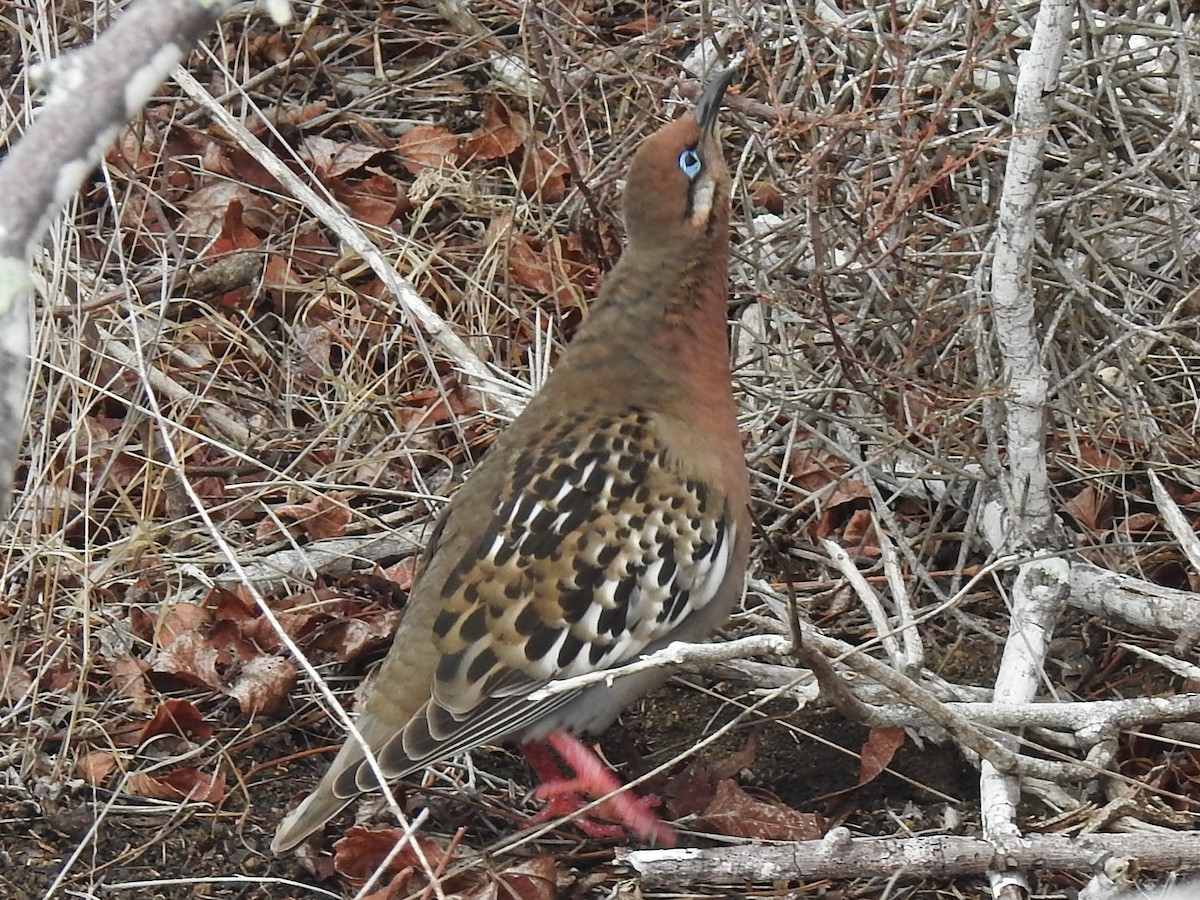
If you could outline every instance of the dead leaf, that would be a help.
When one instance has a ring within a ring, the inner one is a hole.
[[[197,236],[206,239],[215,239],[225,231],[226,218],[232,204],[237,203],[236,222],[240,229],[246,210],[259,208],[266,202],[253,190],[240,181],[221,179],[201,187],[182,200],[182,204],[186,212],[179,224],[179,231],[184,234]],[[248,246],[257,246],[259,242],[255,241]]]
[[[97,750],[86,753],[78,759],[75,769],[77,775],[91,786],[101,786],[118,763],[118,755],[112,750]]]
[[[447,395],[433,387],[398,396],[394,401],[398,422],[409,432],[442,424],[464,418],[478,411],[478,407],[467,401],[457,391]]]
[[[1130,534],[1147,534],[1160,530],[1160,518],[1157,514],[1148,512],[1140,512],[1128,516],[1118,525],[1114,525],[1114,531]]]
[[[778,801],[764,801],[751,796],[729,778],[718,783],[714,796],[708,807],[694,823],[698,827],[736,837],[759,839],[796,841],[817,839],[822,835],[821,818],[813,814],[803,814]]]
[[[649,14],[645,14],[639,17],[617,25],[613,29],[614,33],[638,35],[647,35],[659,28],[659,20],[655,17]]]
[[[488,161],[507,158],[524,144],[529,132],[528,122],[523,117],[507,108],[494,94],[489,100],[480,129],[467,138],[463,146],[463,160],[468,161]]]
[[[271,715],[279,711],[296,680],[297,672],[296,665],[286,658],[265,654],[261,654],[248,660],[243,664],[236,681],[224,692],[238,700],[242,713],[252,717],[261,713]]]
[[[357,183],[348,184],[338,180],[331,180],[328,185],[337,200],[358,220],[380,227],[386,227],[398,216],[412,208],[405,185],[385,173],[377,173]]]
[[[356,825],[349,828],[344,837],[334,843],[334,869],[352,882],[362,883],[370,876],[392,850],[403,834],[401,828],[372,829]],[[421,836],[414,836],[430,866],[435,870],[443,870],[454,858],[432,839]],[[410,842],[391,860],[387,872],[400,872],[407,868],[420,869],[420,862]]]
[[[858,784],[863,785],[873,781],[891,762],[897,750],[905,743],[905,733],[903,728],[872,728],[860,751],[860,770]]]
[[[419,557],[415,555],[401,560],[383,570],[381,574],[389,581],[396,585],[401,591],[407,592],[411,589],[419,564]]]
[[[10,703],[15,702],[29,691],[33,684],[32,678],[26,668],[15,661],[13,650],[6,648],[0,648],[0,699]]]
[[[403,900],[413,894],[408,889],[408,885],[415,872],[415,868],[410,866],[395,874],[391,881],[383,888],[366,895],[365,900]]]
[[[198,604],[190,603],[177,603],[171,605],[161,616],[155,631],[155,641],[161,647],[166,647],[183,634],[209,623],[210,617],[208,610]]]
[[[713,780],[703,760],[694,756],[684,769],[670,778],[662,792],[669,812],[675,818],[697,814],[708,808],[712,801],[714,793]]]
[[[390,645],[403,613],[399,609],[368,616],[357,616],[333,621],[327,626],[322,628],[310,644],[311,647],[328,651],[340,662],[344,663],[356,661]]]
[[[544,855],[513,863],[494,875],[484,886],[485,893],[467,894],[473,898],[491,897],[500,898],[519,898],[519,900],[552,900],[556,895],[557,871],[554,858],[549,855]]]
[[[833,491],[828,496],[824,503],[825,508],[832,508],[858,500],[868,499],[870,495],[869,490],[863,482],[854,478],[840,478]]]
[[[558,155],[546,148],[539,146],[534,153],[528,154],[521,172],[522,190],[527,196],[536,197],[544,203],[559,203],[566,195],[566,178],[570,171],[567,165]]]
[[[869,510],[858,509],[852,514],[843,531],[842,542],[845,546],[854,550],[857,557],[864,558],[879,558],[881,553],[878,536]]]
[[[131,711],[139,713],[149,710],[150,694],[145,676],[150,667],[146,661],[125,653],[108,664],[110,675],[109,689],[118,696],[132,701]]]
[[[226,784],[224,776],[218,773],[210,775],[193,768],[181,768],[163,775],[153,775],[146,773],[135,773],[125,783],[125,792],[131,796],[219,804],[226,794]]]
[[[218,651],[205,636],[196,631],[189,631],[179,636],[158,653],[151,667],[151,673],[165,674],[180,679],[186,683],[219,691],[224,687],[217,670]]]
[[[767,182],[758,181],[750,184],[750,193],[753,205],[764,209],[773,214],[780,215],[784,212],[784,204],[782,194],[775,186]]]
[[[750,732],[745,743],[741,749],[731,754],[717,763],[712,768],[713,779],[721,781],[732,778],[744,770],[752,769],[756,760],[757,749],[761,739],[762,731],[757,729]]]
[[[205,259],[219,259],[237,251],[257,249],[262,243],[262,238],[246,225],[243,215],[243,202],[236,198],[230,201],[225,211],[220,232],[205,254]]]
[[[238,623],[252,622],[260,616],[255,601],[243,595],[240,586],[235,591],[219,587],[213,587],[204,600],[204,605],[212,610],[212,619],[217,622],[230,621]]]
[[[831,454],[823,451],[805,448],[800,448],[792,452],[789,462],[790,475],[795,484],[809,493],[814,493],[835,481],[848,470],[849,466],[846,462]]]
[[[592,280],[590,267],[577,260],[566,258],[558,241],[552,239],[536,250],[525,238],[514,234],[508,244],[507,266],[513,280],[536,295],[554,299],[560,307],[577,308],[586,288],[585,282]]]
[[[1084,467],[1090,467],[1094,470],[1102,472],[1120,472],[1128,469],[1121,457],[1107,449],[1087,443],[1080,442],[1078,446],[1078,463]]]
[[[331,491],[327,494],[319,494],[306,503],[286,505],[275,510],[280,519],[290,519],[314,540],[343,536],[351,515],[343,492]],[[261,536],[268,528],[271,535],[275,533],[275,522],[265,519],[259,530]]]
[[[336,141],[319,135],[308,135],[301,141],[300,150],[301,157],[309,162],[318,178],[323,182],[328,178],[335,178],[360,169],[377,156],[391,149],[355,142]]]
[[[195,736],[202,740],[206,740],[212,736],[214,730],[194,704],[187,700],[168,698],[161,703],[153,718],[143,726],[138,739],[139,745],[152,737],[167,734],[172,734],[184,737]]]
[[[459,138],[443,128],[430,125],[417,125],[404,134],[400,139],[395,149],[396,154],[401,164],[411,173],[416,175],[427,169],[453,168],[457,165],[459,154]]]

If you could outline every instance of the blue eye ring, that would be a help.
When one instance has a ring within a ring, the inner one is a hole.
[[[680,169],[689,180],[694,180],[698,175],[702,168],[702,162],[696,151],[694,146],[683,151],[678,158],[678,164]]]

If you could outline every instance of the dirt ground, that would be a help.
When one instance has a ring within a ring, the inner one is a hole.
[[[83,846],[87,861],[61,883],[64,894],[105,896],[105,885],[124,885],[117,896],[136,898],[299,898],[315,896],[308,886],[322,887],[339,897],[346,884],[340,876],[317,877],[291,854],[276,860],[267,849],[276,824],[303,786],[316,783],[327,757],[310,757],[283,767],[268,766],[257,771],[217,809],[182,809],[165,803],[160,811],[111,808],[94,835],[87,835],[101,807],[112,797],[78,788],[50,801],[0,800],[1,897],[42,897],[69,857]],[[764,789],[795,809],[820,812],[826,820],[874,829],[889,816],[904,817],[909,828],[939,827],[941,823],[912,821],[914,808],[953,802],[965,830],[972,824],[976,775],[952,747],[902,747],[883,776],[857,790],[858,765],[846,749],[862,745],[867,730],[830,713],[792,714],[781,708],[770,717],[790,722],[821,740],[798,739],[771,722],[737,730],[705,751],[704,758],[719,760],[745,745],[746,728],[755,727],[761,734],[752,765],[740,778],[743,787]],[[672,683],[649,696],[600,739],[607,758],[620,763],[629,748],[649,755],[638,762],[656,762],[679,752],[722,717],[721,705],[703,693]],[[528,854],[551,853],[561,865],[560,897],[588,896],[592,878],[618,875],[610,853],[567,826],[558,834],[523,851]],[[498,820],[486,804],[467,797],[442,797],[426,833],[446,836],[465,826],[464,845],[477,847],[522,827],[519,821]],[[322,745],[339,737],[323,724],[309,733],[270,731],[262,738],[229,745],[227,764],[243,774],[309,746],[318,737]],[[514,781],[520,791],[535,783],[521,757],[500,749],[476,753],[475,765]],[[204,872],[236,873],[258,879],[289,879],[298,886],[277,882],[240,886],[219,883],[170,886],[169,878]],[[348,812],[328,831],[334,838],[354,817]],[[688,845],[704,846],[703,834],[687,834]],[[138,881],[155,882],[146,888],[127,886]],[[409,793],[406,802],[419,806],[421,799]]]

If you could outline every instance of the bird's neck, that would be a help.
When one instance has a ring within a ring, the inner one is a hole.
[[[670,253],[660,246],[653,253],[630,247],[607,278],[592,314],[572,345],[571,362],[596,371],[607,363],[628,374],[631,384],[622,387],[635,391],[641,385],[652,391],[667,385],[683,399],[689,395],[708,403],[732,406],[727,322],[728,266],[728,238],[686,252]]]

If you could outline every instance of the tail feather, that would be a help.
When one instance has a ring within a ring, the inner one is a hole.
[[[359,742],[348,736],[340,751],[315,789],[291,812],[284,817],[271,844],[272,852],[278,854],[292,849],[323,826],[364,792],[378,789],[378,784],[369,767],[363,765],[365,757]],[[399,733],[400,729],[369,714],[364,714],[355,722],[359,733],[375,753],[385,746]],[[410,770],[391,772],[385,771],[387,778],[402,777]],[[356,781],[361,781],[364,787],[356,787]]]
[[[275,854],[282,854],[294,848],[315,832],[320,829],[354,800],[356,796],[340,797],[335,795],[330,784],[323,782],[291,812],[284,817],[271,843],[271,851]]]

